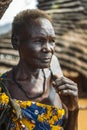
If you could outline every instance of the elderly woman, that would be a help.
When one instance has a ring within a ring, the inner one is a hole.
[[[18,64],[14,67],[8,72],[7,72],[1,76],[0,85],[1,83],[0,102],[0,111],[1,115],[0,120],[0,124],[1,130],[71,130],[76,130],[76,124],[78,109],[78,91],[76,83],[75,83],[69,79],[63,76],[59,63],[55,55],[54,56],[55,46],[55,34],[51,19],[45,12],[37,9],[34,9],[30,10],[26,10],[19,13],[14,19],[12,26],[12,44],[14,48],[14,49],[18,50],[20,59]]]

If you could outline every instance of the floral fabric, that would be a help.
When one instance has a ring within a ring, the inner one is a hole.
[[[63,130],[63,126],[62,128],[65,113],[64,109],[60,109],[56,107],[45,104],[37,103],[39,102],[25,101],[15,100],[20,106],[22,111],[22,115],[23,117],[20,121],[17,117],[15,113],[15,110],[12,110],[9,117],[6,119],[8,120],[6,125],[6,130]],[[4,106],[8,105],[9,103],[9,98],[4,92],[0,92],[0,110],[2,111],[4,110]],[[2,106],[3,104],[3,108]]]

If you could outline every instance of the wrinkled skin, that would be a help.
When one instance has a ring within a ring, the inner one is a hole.
[[[78,107],[78,93],[77,84],[72,81],[69,79],[63,76],[64,77],[59,78],[55,75],[54,74],[55,82],[54,80],[53,85],[56,90],[59,94],[63,103],[67,106],[70,111],[72,111]]]
[[[25,41],[20,39],[24,38],[24,37],[21,33],[19,40],[22,43],[20,44],[19,45],[19,50],[21,59],[23,59],[25,63],[30,65],[28,66],[32,66],[37,69],[38,68],[45,68],[49,67],[52,56],[54,52],[55,44],[55,34],[52,26],[49,21],[48,22],[45,18],[44,20],[42,19],[40,24],[34,25],[31,28],[27,29],[29,35],[25,36],[27,40]],[[37,19],[36,24],[38,21]]]
[[[78,91],[76,83],[67,78],[62,75],[61,69],[59,65],[59,63],[56,57],[54,56],[53,56],[55,49],[55,33],[51,23],[46,19],[45,18],[41,18],[36,20],[36,24],[31,27],[31,29],[29,28],[26,29],[24,33],[21,33],[20,36],[17,36],[17,41],[16,48],[17,48],[19,52],[20,58],[18,65],[14,68],[15,76],[16,81],[23,85],[24,88],[27,93],[32,97],[37,96],[41,93],[43,92],[43,86],[44,78],[42,70],[43,68],[45,73],[46,78],[45,91],[42,96],[34,99],[32,100],[35,101],[41,102],[43,103],[52,105],[57,106],[60,108],[62,108],[62,104],[66,104],[65,105],[67,108],[67,113],[69,110],[70,114],[69,113],[68,119],[69,119],[67,124],[66,125],[64,130],[70,130],[71,125],[72,123],[72,130],[76,130],[75,124],[76,126],[77,115],[72,117],[71,114],[72,113],[74,113],[78,108]],[[9,83],[8,81],[8,85],[9,93],[10,91],[12,97],[21,100],[29,100],[24,93],[20,90],[16,84],[10,81]],[[58,72],[55,71],[52,78],[49,68],[51,63],[53,63],[54,67],[53,69],[51,66],[51,70],[54,71],[55,65],[57,66]],[[12,71],[11,71],[7,73],[8,78],[12,79]],[[27,40],[23,40],[23,38],[25,39]],[[51,90],[51,94],[50,96],[50,92]],[[52,91],[51,89],[52,86]],[[53,83],[53,87],[52,85]]]

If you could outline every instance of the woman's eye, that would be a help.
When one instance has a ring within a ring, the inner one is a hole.
[[[43,43],[46,42],[46,39],[40,39],[39,41]]]
[[[55,43],[55,39],[48,39],[48,40],[44,38],[39,38],[41,39],[37,39],[33,40],[33,42],[38,43],[46,43],[47,42],[53,44]]]
[[[50,41],[49,39],[50,43],[55,43],[55,39],[50,39]]]
[[[34,42],[45,42],[45,40],[43,39],[38,39],[34,40]]]

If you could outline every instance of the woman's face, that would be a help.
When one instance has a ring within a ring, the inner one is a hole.
[[[28,65],[32,67],[39,68],[45,68],[49,67],[53,53],[54,53],[55,45],[55,33],[52,25],[51,22],[44,18],[41,18],[37,19],[37,21],[38,24],[34,24],[31,29],[27,27],[27,30],[30,30],[28,31],[24,34],[26,38],[24,38],[26,39],[22,41],[24,42],[20,42],[19,49],[20,58]],[[28,34],[29,31],[29,36]],[[21,37],[20,38],[21,40]]]

